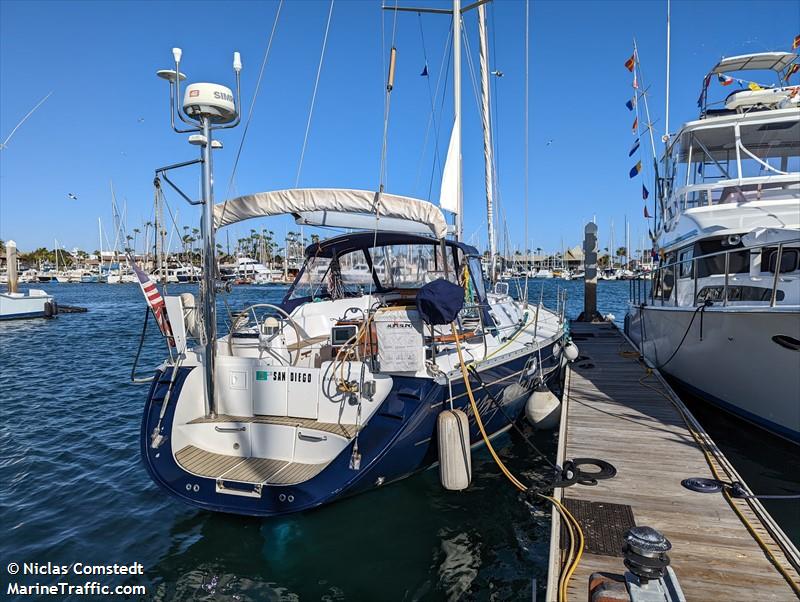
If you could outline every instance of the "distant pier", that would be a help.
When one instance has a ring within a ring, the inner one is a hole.
[[[627,599],[606,597],[599,591],[590,592],[590,575],[601,572],[622,576],[626,571],[622,555],[623,533],[633,525],[654,527],[671,542],[670,562],[686,600],[719,601],[744,600],[794,600],[800,590],[800,554],[757,499],[734,498],[722,493],[698,493],[682,486],[681,481],[690,477],[714,478],[728,483],[743,480],[659,374],[649,372],[625,337],[612,323],[571,323],[571,333],[582,354],[569,368],[566,376],[557,463],[578,457],[600,458],[612,464],[618,472],[614,478],[599,480],[595,486],[577,485],[556,489],[555,497],[563,502],[580,523],[586,539],[581,560],[567,584],[568,599],[579,601]],[[563,573],[568,539],[559,513],[553,511],[547,601],[558,601],[559,580]]]

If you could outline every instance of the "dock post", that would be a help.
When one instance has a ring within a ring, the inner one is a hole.
[[[8,293],[18,293],[17,255],[17,247],[15,241],[9,240],[6,244],[7,270],[8,274]]]
[[[584,308],[583,312],[578,319],[579,321],[590,322],[600,318],[597,311],[597,226],[594,222],[590,222],[585,226],[583,247],[584,253]]]

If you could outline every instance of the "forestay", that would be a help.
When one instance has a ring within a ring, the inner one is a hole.
[[[298,215],[311,212],[331,212],[344,215],[369,216],[376,217],[374,227],[381,229],[380,218],[389,218],[405,220],[425,225],[433,235],[440,239],[446,236],[447,226],[444,216],[438,207],[425,201],[391,194],[371,191],[344,189],[288,189],[241,196],[216,205],[214,209],[214,221],[217,228],[239,222],[250,218],[286,214]]]

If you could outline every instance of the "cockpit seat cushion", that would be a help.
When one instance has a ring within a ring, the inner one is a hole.
[[[416,307],[424,322],[431,325],[445,325],[454,322],[459,313],[463,309],[465,295],[464,290],[461,286],[440,278],[423,286],[416,295]]]

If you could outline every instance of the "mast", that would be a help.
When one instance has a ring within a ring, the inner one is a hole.
[[[496,252],[494,235],[493,202],[493,168],[490,111],[489,64],[485,7],[482,3],[478,8],[478,19],[480,43],[479,45],[480,55],[482,110],[482,118],[484,138],[484,157],[487,217],[487,235],[490,258],[490,280],[494,281],[495,273],[495,258]]]
[[[614,230],[613,219],[611,220],[610,237],[610,243],[609,254],[611,262],[611,269],[614,270],[615,268],[615,262],[616,250],[614,247]]]
[[[186,76],[180,72],[181,48],[172,48],[175,69],[157,71],[157,75],[170,83],[170,125],[177,134],[201,134],[190,138],[190,143],[202,146],[200,156],[197,160],[175,164],[157,169],[156,175],[184,166],[201,163],[201,200],[195,204],[202,204],[201,229],[203,244],[203,276],[200,289],[202,311],[204,358],[203,356],[206,416],[215,417],[217,408],[215,401],[216,326],[216,271],[212,152],[216,142],[212,139],[212,131],[236,127],[240,121],[240,114],[236,108],[241,107],[240,74],[242,65],[239,52],[233,52],[233,68],[236,80],[236,103],[230,89],[216,84],[200,83],[188,86],[182,109],[178,105],[181,94],[181,82]],[[189,129],[181,129],[175,126],[176,113],[180,120],[189,125]],[[221,144],[217,142],[216,147],[221,149]],[[182,196],[188,200],[187,196],[181,192]]]
[[[289,246],[288,231],[285,231],[285,236],[284,259],[283,263],[284,267],[284,282],[288,282],[288,266],[289,250]]]
[[[453,49],[454,97],[454,126],[457,138],[455,159],[457,168],[456,181],[456,197],[457,201],[456,224],[456,240],[461,241],[463,233],[463,211],[462,178],[461,133],[461,4],[460,0],[453,0]]]
[[[670,87],[670,0],[667,0],[666,36],[666,82],[665,101],[666,105],[665,110],[665,133],[662,139],[666,146],[669,140],[669,109]]]
[[[634,68],[638,70],[639,80],[639,85],[643,91],[641,96],[644,101],[645,111],[647,122],[647,128],[649,135],[654,160],[655,162],[657,156],[655,146],[653,132],[653,125],[650,118],[649,107],[646,93],[644,92],[646,88],[642,74],[638,52],[638,48],[635,37],[633,41],[635,58],[635,66]]]
[[[627,219],[627,214],[625,217],[625,227],[626,231],[625,236],[625,255],[624,253],[625,260],[625,264],[622,269],[627,269],[627,265],[630,259],[629,255],[630,253],[630,234],[629,223]]]
[[[102,218],[98,217],[99,237],[99,259],[100,271],[102,274],[103,260],[102,249],[103,243],[102,226],[101,219]]]

